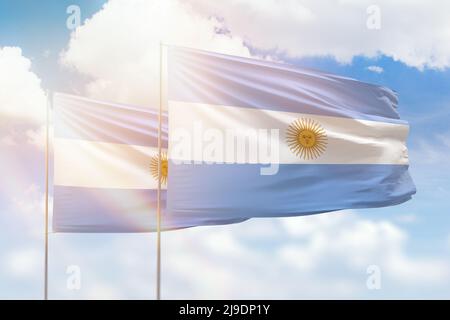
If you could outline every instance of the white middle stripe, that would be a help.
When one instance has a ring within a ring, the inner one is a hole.
[[[158,155],[158,149],[149,147],[72,139],[54,138],[54,185],[99,188],[148,189],[157,189],[157,180],[152,175],[150,167],[151,158]],[[162,188],[167,188],[163,184]]]
[[[298,163],[313,164],[408,164],[408,157],[405,142],[410,128],[406,125],[356,119],[284,112],[278,111],[183,102],[177,101],[169,101],[169,135],[170,143],[169,158],[181,161],[204,161],[229,163],[225,145],[223,151],[219,156],[222,161],[218,161],[217,155],[209,159],[207,154],[197,152],[199,139],[203,147],[208,145],[208,139],[204,136],[207,130],[213,129],[224,133],[228,130],[238,130],[242,132],[247,130],[272,129],[279,129],[279,164],[294,164]],[[320,124],[327,134],[327,144],[325,150],[318,158],[306,160],[295,154],[289,146],[286,140],[286,131],[290,124],[301,118],[310,119]],[[181,130],[192,133],[192,153],[181,155],[173,151],[174,145],[180,141],[174,141],[175,133]],[[201,123],[200,135],[195,125]],[[264,150],[268,150],[267,145],[259,145]],[[261,163],[261,161],[251,161],[248,163]]]

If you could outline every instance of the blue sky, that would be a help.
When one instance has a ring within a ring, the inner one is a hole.
[[[41,77],[43,86],[56,90],[65,86],[69,86],[74,80],[66,71],[63,75],[58,65],[58,54],[65,46],[70,38],[71,31],[65,27],[68,16],[65,12],[70,5],[77,5],[83,8],[81,14],[81,19],[84,20],[90,17],[101,8],[105,1],[92,0],[76,1],[42,1],[38,2],[30,0],[14,1],[4,0],[0,2],[0,16],[2,28],[0,30],[1,46],[17,46],[22,48],[24,56],[28,57],[34,61],[32,68],[37,74],[51,74],[53,77]],[[50,53],[46,58],[46,52]]]
[[[192,28],[165,26],[170,30],[180,28],[162,35],[172,43],[238,54],[252,52],[255,56],[266,55],[300,66],[310,67],[386,86],[398,92],[400,100],[399,110],[401,117],[410,123],[409,147],[411,172],[418,191],[412,200],[399,206],[332,214],[341,216],[332,220],[329,213],[318,218],[274,219],[251,221],[235,226],[202,228],[165,235],[163,293],[166,297],[201,298],[215,297],[304,298],[402,298],[450,298],[450,278],[446,269],[450,266],[450,183],[448,164],[450,157],[450,69],[446,62],[450,51],[439,47],[442,39],[429,37],[430,44],[414,43],[414,35],[398,48],[384,41],[390,35],[411,37],[403,28],[376,35],[369,46],[357,33],[348,35],[354,41],[338,45],[326,44],[306,50],[277,39],[309,31],[321,36],[320,30],[330,29],[336,21],[320,20],[320,14],[328,13],[307,6],[297,9],[302,18],[308,21],[308,12],[316,13],[319,18],[290,31],[280,27],[281,36],[262,30],[260,38],[239,18],[238,8],[211,5],[204,1],[192,1],[192,6],[170,5],[159,10],[157,6],[136,2],[136,7],[149,9],[147,19],[127,21],[133,12],[132,6],[118,0],[96,17],[106,1],[20,1],[0,0],[0,47],[20,47],[22,57],[31,61],[30,70],[41,80],[40,89],[84,94],[115,101],[138,104],[147,99],[139,88],[119,66],[129,64],[129,70],[138,70],[137,79],[145,77],[144,71],[152,72],[153,68],[139,62],[146,50],[151,54],[152,46],[128,52],[124,47],[139,48],[140,40],[157,38],[166,18],[181,24],[193,24]],[[3,264],[0,268],[0,298],[40,298],[42,290],[42,226],[43,150],[34,144],[29,144],[24,137],[27,130],[39,132],[40,122],[2,112],[1,116],[9,128],[0,132],[5,137],[14,132],[16,144],[2,145],[2,175],[15,183],[0,189],[0,257]],[[154,235],[50,235],[51,267],[50,295],[54,298],[153,298]],[[319,234],[330,240],[336,232],[344,239],[346,235],[338,232],[360,232],[359,226],[366,226],[374,232],[376,245],[353,249],[365,260],[348,267],[345,251],[337,247],[330,252],[325,248],[318,252],[330,255],[330,260],[314,255],[310,239]],[[76,40],[66,26],[66,8],[74,3],[80,6],[83,20],[93,17],[92,21],[83,24]],[[370,291],[365,288],[367,262],[380,265],[382,270],[387,270],[382,290]],[[84,285],[82,291],[68,291],[65,287],[67,265],[81,265]],[[264,18],[276,30],[278,16],[265,17],[272,10],[255,10],[255,20]],[[316,260],[311,268],[286,257],[286,252]],[[263,267],[258,264],[261,257],[281,257],[279,261]],[[381,3],[382,12],[402,12],[400,7]],[[223,23],[229,33],[219,36],[214,35],[214,27]],[[332,3],[341,12],[354,12],[357,8]],[[417,9],[425,14],[433,9],[424,1]],[[123,37],[130,28],[136,32],[137,41]],[[429,55],[423,54],[429,46],[437,46],[436,51]],[[287,275],[275,280],[273,273],[291,273],[292,279]],[[264,231],[273,233],[271,242],[260,234]],[[385,256],[376,249],[392,250],[392,256]],[[382,73],[370,71],[369,66],[382,67]],[[206,240],[217,246],[215,251],[205,244]],[[290,28],[298,22],[295,18],[292,23],[283,20]],[[303,225],[310,225],[315,234],[309,233]],[[129,58],[129,52],[137,53],[137,57]],[[352,46],[361,40],[361,48]],[[330,225],[322,220],[330,217]],[[229,286],[222,284],[231,278]],[[199,35],[191,38],[189,32]],[[198,262],[203,273],[199,275]],[[200,33],[209,27],[213,30]]]

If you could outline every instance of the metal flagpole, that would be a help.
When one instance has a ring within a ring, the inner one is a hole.
[[[161,146],[162,148],[161,138],[162,128],[161,130],[162,114],[162,97],[163,93],[162,84],[162,67],[163,59],[162,42],[160,42],[160,83],[159,104],[158,127],[158,179],[157,202],[157,259],[156,282],[156,299],[159,300],[161,299],[161,203],[161,191],[162,161]]]
[[[46,118],[46,137],[45,160],[45,245],[44,280],[44,300],[48,300],[48,220],[49,198],[49,111],[51,100],[51,95],[50,91],[47,91],[47,95]]]

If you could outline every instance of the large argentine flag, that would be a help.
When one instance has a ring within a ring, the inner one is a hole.
[[[405,143],[408,133],[408,124],[400,119],[396,110],[398,101],[395,93],[389,89],[338,76],[276,63],[171,47],[168,51],[169,172],[168,209],[174,216],[183,217],[198,224],[208,223],[212,219],[227,218],[271,217],[305,215],[351,208],[364,208],[390,206],[407,201],[416,190],[408,172],[408,157]]]
[[[54,149],[54,195],[53,226],[54,232],[142,232],[156,230],[156,206],[158,181],[157,177],[158,151],[158,113],[147,108],[135,107],[106,103],[69,95],[57,93],[53,98],[55,131],[53,143]],[[167,150],[167,116],[163,115],[162,144],[165,151]],[[166,185],[163,179],[162,205],[165,209]],[[174,223],[166,218],[165,228],[175,228]]]

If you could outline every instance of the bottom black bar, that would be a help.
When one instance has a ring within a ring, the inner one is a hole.
[[[439,314],[447,310],[450,305],[448,300],[435,301],[429,300],[423,301],[415,300],[411,301],[401,300],[359,300],[355,301],[345,300],[341,301],[331,300],[301,300],[221,300],[203,301],[199,300],[183,301],[179,300],[147,301],[76,301],[0,301],[0,307],[4,314],[9,307],[16,317],[24,313],[44,311],[45,316],[57,315],[59,320],[68,316],[81,319],[98,315],[104,319],[108,314],[115,318],[122,317],[126,320],[130,319],[131,315],[140,315],[140,318],[151,319],[282,319],[313,319],[328,316],[333,318],[345,316],[345,318],[363,319],[367,317],[384,317],[392,316],[391,310],[399,311],[402,317],[410,313],[416,317],[425,316],[429,317],[430,313]]]

